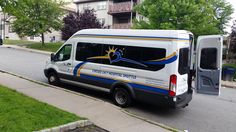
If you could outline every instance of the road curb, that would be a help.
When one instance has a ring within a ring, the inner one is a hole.
[[[155,122],[146,118],[141,117],[136,115],[132,113],[127,110],[123,110],[124,114],[125,112],[126,114],[139,119],[149,123],[160,127],[173,132],[185,132],[168,126],[160,123]]]
[[[236,86],[229,85],[223,84],[221,86],[229,88],[236,89]]]
[[[221,86],[225,87],[230,88],[236,89],[236,82],[225,81],[221,81]]]
[[[88,120],[81,120],[73,122],[66,124],[50,128],[37,131],[33,131],[36,132],[64,132],[76,129],[77,128],[79,128],[89,126],[94,124]]]
[[[26,48],[20,46],[14,45],[3,45],[7,48],[10,48],[24,51],[28,51],[29,52],[42,54],[47,55],[49,55],[53,52],[50,52],[38,50]]]
[[[0,69],[0,72],[12,75],[13,76],[15,76],[29,81],[34,83],[49,87],[64,91],[70,93],[78,95],[84,97],[98,101],[105,103],[109,103],[107,102],[102,100],[89,96],[76,92],[61,88],[56,86],[50,85],[46,83],[41,82],[25,77],[22,76],[14,73],[3,70]],[[127,110],[126,110],[114,105],[110,105],[113,107],[119,110],[127,115],[128,115],[141,120],[146,122],[157,126],[170,131],[175,132],[183,132],[183,130],[179,130],[175,128],[170,127],[161,123],[159,123],[137,115],[132,113]]]

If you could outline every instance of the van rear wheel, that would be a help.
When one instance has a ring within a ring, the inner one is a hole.
[[[130,94],[126,89],[122,88],[116,88],[113,93],[113,100],[116,105],[121,107],[123,108],[127,107],[131,105],[132,99]]]
[[[59,80],[59,79],[56,73],[55,72],[51,72],[50,74],[49,72],[48,79],[49,84],[53,85],[58,86],[60,81]]]

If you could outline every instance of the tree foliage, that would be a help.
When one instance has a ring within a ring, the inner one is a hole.
[[[63,20],[64,24],[64,26],[61,31],[62,31],[62,39],[65,40],[69,39],[72,35],[78,31],[83,29],[96,28],[102,28],[103,26],[96,17],[95,12],[96,11],[87,9],[83,11],[85,12],[72,13],[68,14]]]
[[[42,40],[42,44],[44,44],[44,33],[49,32],[51,32],[51,30],[58,30],[62,27],[62,23],[61,18],[63,14],[63,12],[60,7],[64,3],[60,2],[56,2],[55,0],[3,0],[2,7],[4,11],[12,15],[16,18],[14,22],[12,23],[13,25],[13,31],[17,33],[20,37],[27,36],[41,36]]]
[[[230,16],[233,12],[233,6],[223,0],[143,0],[145,1],[135,7],[135,9],[138,13],[147,19],[141,20],[136,19],[134,22],[134,28],[149,29],[179,29],[188,30],[192,32],[197,36],[202,35],[223,33],[226,23],[231,19]]]
[[[236,53],[236,20],[235,20],[232,27],[232,31],[229,37],[230,37],[230,51],[234,53]]]
[[[0,6],[3,12],[8,12],[13,9],[15,9],[12,7],[16,6],[17,2],[16,0],[0,0]]]

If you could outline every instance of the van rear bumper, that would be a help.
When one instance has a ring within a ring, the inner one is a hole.
[[[174,100],[173,97],[171,99],[173,100],[170,100],[170,104],[172,104],[170,106],[174,108],[181,108],[187,106],[188,104],[192,99],[192,92],[186,92],[183,94],[179,95],[175,97],[176,99],[176,101],[172,101]]]
[[[186,92],[180,95],[173,97],[170,96],[152,92],[140,90],[135,90],[135,98],[140,101],[149,103],[157,105],[162,106],[173,108],[182,108],[188,105],[188,104],[192,99],[192,92]],[[174,98],[176,98],[176,101],[174,101]]]

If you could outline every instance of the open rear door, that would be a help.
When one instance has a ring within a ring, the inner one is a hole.
[[[219,95],[220,91],[221,83],[220,84],[221,78],[222,58],[223,37],[224,36],[216,35],[212,35],[210,36],[201,36],[199,37],[197,42],[196,59],[196,80],[195,82],[197,93],[209,94],[214,95]]]

